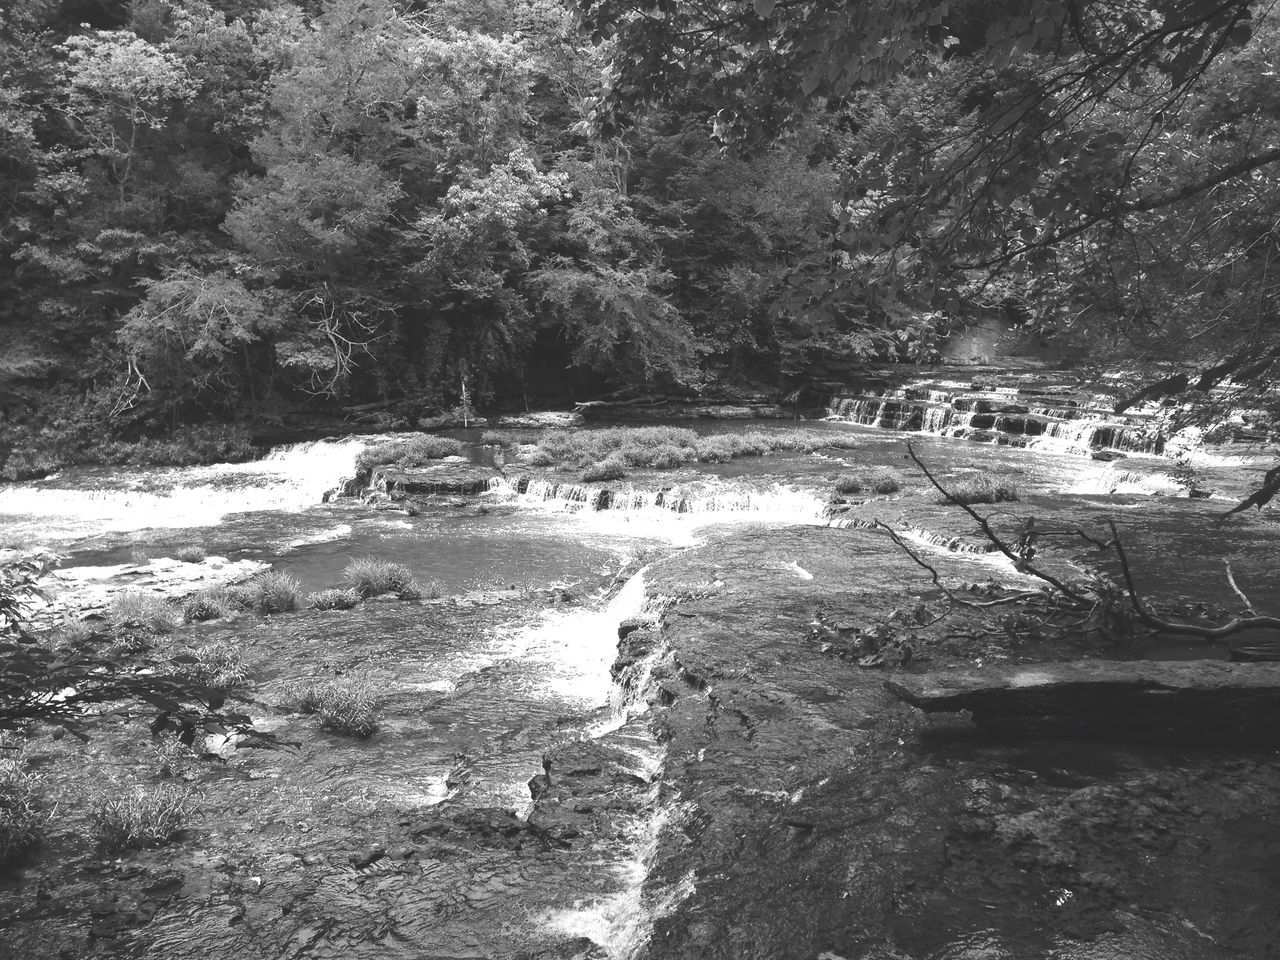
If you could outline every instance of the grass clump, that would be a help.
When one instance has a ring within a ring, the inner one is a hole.
[[[627,468],[673,469],[696,460],[704,462],[726,462],[734,457],[760,455],[777,450],[798,450],[808,452],[823,448],[849,449],[857,444],[851,437],[832,432],[809,430],[755,430],[702,437],[690,429],[673,427],[615,428],[587,430],[549,430],[540,435],[536,446],[522,455],[523,463],[534,466],[557,466],[565,468],[598,469],[611,458],[618,457]]]
[[[351,561],[343,570],[343,580],[362,597],[367,598],[390,592],[398,593],[408,587],[414,579],[411,571],[404,565],[371,557],[365,557]]]
[[[296,578],[274,570],[267,570],[251,579],[247,585],[252,591],[252,609],[262,614],[268,615],[296,611],[301,585]]]
[[[614,454],[595,464],[590,465],[584,469],[581,479],[585,482],[602,482],[615,481],[624,479],[629,475],[627,465],[621,456]]]
[[[231,640],[223,639],[199,647],[192,651],[180,666],[181,675],[213,689],[225,691],[244,684],[249,677],[240,645]]]
[[[203,546],[195,545],[184,545],[176,550],[174,554],[175,559],[187,563],[200,563],[204,561],[208,555],[206,550]]]
[[[948,489],[953,501],[967,505],[1019,501],[1019,492],[1017,486],[1011,481],[1001,478],[993,479],[985,474],[972,477],[967,477],[953,484]]]
[[[394,465],[409,468],[422,466],[431,461],[461,454],[465,445],[456,439],[431,435],[426,435],[408,439],[400,438],[380,440],[370,445],[357,456],[356,465],[358,471],[370,471],[379,467]]]
[[[136,591],[125,591],[113,598],[108,615],[113,625],[135,629],[154,634],[170,633],[184,622],[183,612],[177,607],[158,595]]]
[[[25,751],[18,742],[7,735],[0,735],[0,863],[8,862],[41,842],[52,820],[54,812],[52,806],[46,803],[43,778],[28,768]]]
[[[840,475],[835,482],[836,493],[842,495],[856,494],[865,492],[886,495],[899,492],[903,487],[903,480],[891,470],[880,470],[869,473]]]
[[[317,716],[322,728],[348,736],[367,737],[379,728],[378,709],[379,701],[374,684],[366,680],[349,679],[330,681],[298,681],[285,687],[277,698],[277,706],[284,710]]]
[[[61,645],[78,646],[84,643],[94,636],[97,631],[87,620],[66,620],[53,631],[52,638],[55,643]]]
[[[361,602],[362,596],[354,589],[347,589],[332,588],[308,594],[308,602],[310,607],[321,610],[346,610],[352,608]]]
[[[108,788],[92,799],[89,810],[93,834],[100,853],[111,854],[127,850],[166,845],[182,829],[191,815],[192,797],[190,790],[170,784],[163,784],[150,790],[137,787],[121,793],[107,792]]]
[[[235,613],[239,605],[231,599],[229,587],[215,586],[206,588],[188,597],[183,603],[183,615],[187,623],[200,622],[230,617]]]

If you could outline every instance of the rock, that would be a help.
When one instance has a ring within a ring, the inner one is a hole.
[[[1106,462],[1112,462],[1117,460],[1126,459],[1128,455],[1119,451],[1109,450],[1095,450],[1090,455],[1091,459],[1095,461]]]
[[[428,467],[416,468],[380,467],[373,474],[371,486],[385,488],[392,500],[401,500],[410,495],[437,494],[456,494],[473,495],[486,491],[493,479],[502,475],[493,469],[465,463],[440,463]]]
[[[947,673],[897,677],[885,682],[898,697],[927,712],[972,711],[974,722],[985,731],[1023,738],[1059,738],[1199,744],[1280,744],[1280,666],[1240,664],[1214,660],[1170,662],[1152,661],[1085,661],[972,669]]]

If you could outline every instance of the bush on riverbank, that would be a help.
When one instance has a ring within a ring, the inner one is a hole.
[[[109,608],[108,615],[113,626],[138,629],[154,634],[170,633],[184,622],[183,612],[176,606],[158,595],[136,591],[125,591],[114,597]]]
[[[588,430],[549,430],[531,438],[528,431],[488,431],[485,435],[486,442],[507,446],[532,440],[536,445],[522,454],[521,459],[527,465],[585,469],[600,473],[607,462],[621,463],[624,468],[672,469],[694,461],[723,462],[742,456],[757,456],[779,450],[811,452],[823,448],[850,449],[857,445],[852,438],[835,432],[799,429],[763,431],[759,430],[702,436],[687,428],[669,427],[614,427]]]
[[[413,573],[405,565],[370,557],[365,557],[351,561],[343,570],[343,580],[363,598],[367,598],[390,592],[400,593],[408,588],[414,581]]]
[[[943,502],[956,502],[967,505],[980,504],[991,504],[1016,501],[1020,500],[1017,486],[1011,481],[1001,478],[993,479],[985,474],[961,479],[947,487],[953,501],[944,500]]]
[[[845,495],[872,492],[883,495],[887,495],[899,492],[903,486],[903,480],[891,470],[884,469],[868,473],[844,474],[838,477],[835,484],[836,494]]]
[[[163,784],[151,790],[136,787],[128,793],[120,793],[115,785],[106,786],[96,797],[91,798],[89,809],[92,831],[99,853],[114,854],[127,850],[166,845],[183,828],[191,813],[192,795],[188,789],[169,784]]]
[[[317,716],[322,728],[350,736],[367,737],[378,729],[378,698],[374,684],[361,678],[336,681],[305,680],[292,683],[283,687],[276,699],[276,705],[282,710]]]
[[[625,479],[628,475],[627,465],[619,455],[611,455],[599,463],[590,465],[583,471],[581,479],[585,482],[607,482]]]

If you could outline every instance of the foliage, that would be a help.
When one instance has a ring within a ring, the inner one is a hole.
[[[340,589],[332,588],[309,594],[307,598],[310,607],[321,610],[348,610],[359,604],[362,598],[359,592],[353,589]]]
[[[212,690],[230,690],[243,685],[248,680],[248,672],[240,645],[229,639],[222,639],[196,648],[190,652],[190,662],[183,662],[179,668],[179,673]]]
[[[862,493],[868,491],[884,495],[896,493],[902,489],[902,479],[891,470],[883,469],[871,473],[843,474],[838,477],[835,483],[835,491],[841,495]]]
[[[587,466],[582,473],[582,481],[587,482],[605,482],[625,479],[628,475],[628,465],[620,454],[611,454],[598,463]]]
[[[185,827],[193,811],[193,795],[189,789],[163,783],[149,790],[138,786],[124,791],[120,784],[108,783],[89,799],[89,811],[94,839],[100,852],[104,854],[115,854],[130,850],[167,845]]]
[[[364,449],[357,457],[356,466],[358,471],[372,470],[379,467],[393,465],[409,468],[425,466],[431,461],[461,454],[465,446],[461,441],[451,438],[429,435],[407,439],[398,438],[375,441]]]
[[[295,577],[273,570],[267,570],[255,576],[246,585],[250,593],[252,609],[264,615],[279,614],[296,610],[301,584]]]
[[[0,864],[5,864],[42,841],[52,821],[55,807],[47,797],[43,779],[37,772],[29,768],[24,745],[10,734],[0,734]]]
[[[343,578],[361,597],[368,598],[386,593],[403,591],[415,582],[412,571],[404,565],[371,557],[354,559],[344,568]]]
[[[207,550],[202,546],[194,544],[180,546],[174,553],[174,558],[182,562],[195,564],[202,563],[208,555]]]
[[[163,634],[172,632],[184,622],[183,611],[159,595],[130,590],[121,592],[112,599],[108,613],[111,622],[118,628],[131,628],[154,634]]]
[[[1015,501],[1019,500],[1019,491],[1013,482],[1003,478],[993,478],[985,474],[963,477],[947,490],[953,502],[961,504],[990,504]]]
[[[379,697],[373,682],[361,679],[349,679],[337,681],[298,681],[284,687],[275,701],[281,709],[317,716],[322,727],[349,736],[368,737],[378,729],[378,711]]]

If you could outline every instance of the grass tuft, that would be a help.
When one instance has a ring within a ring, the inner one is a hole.
[[[318,716],[322,728],[350,736],[367,737],[378,729],[378,698],[375,685],[367,680],[348,679],[335,681],[308,680],[291,683],[282,688],[276,699],[276,705],[283,710]]]
[[[364,557],[352,561],[344,568],[343,579],[362,597],[367,598],[390,592],[398,593],[408,587],[414,579],[411,571],[405,565],[370,557]]]
[[[43,777],[28,768],[25,751],[19,742],[7,735],[0,735],[0,863],[5,863],[37,845],[43,840],[54,814],[53,805],[46,803]]]
[[[225,691],[245,683],[249,677],[240,645],[233,640],[221,639],[194,649],[190,654],[194,662],[180,664],[180,674],[214,689]]]
[[[230,617],[235,613],[238,605],[231,600],[228,587],[220,586],[212,586],[204,589],[188,597],[184,602],[183,611],[186,622],[200,622]]]
[[[396,465],[409,468],[422,466],[431,461],[461,454],[465,446],[460,440],[432,435],[409,438],[395,438],[376,441],[360,453],[356,461],[357,470],[372,470],[385,466]]]
[[[956,502],[967,505],[1019,501],[1019,492],[1017,486],[1011,481],[1001,478],[993,479],[987,474],[963,478],[947,488]]]
[[[184,616],[179,608],[158,595],[136,591],[125,591],[113,598],[108,614],[113,626],[136,629],[153,634],[170,633],[184,622]]]
[[[177,549],[174,554],[174,558],[182,562],[189,563],[200,563],[204,561],[208,555],[206,550],[203,546],[195,545],[186,545]]]
[[[93,834],[99,851],[105,854],[113,854],[127,850],[166,845],[182,829],[190,816],[192,808],[192,794],[188,789],[167,783],[150,790],[138,787],[118,793],[117,785],[109,785],[90,801],[89,811]]]
[[[262,614],[268,615],[288,612],[296,610],[301,584],[296,578],[274,570],[267,570],[254,577],[247,585],[253,592],[253,609]]]
[[[354,607],[361,602],[362,597],[355,589],[345,589],[331,588],[312,593],[307,597],[309,605],[313,608],[321,610],[346,610]]]
[[[629,475],[627,465],[621,456],[615,454],[608,457],[599,463],[588,466],[583,472],[581,479],[585,482],[605,482],[625,479]]]
[[[835,483],[836,494],[843,495],[871,492],[886,495],[899,492],[903,487],[903,480],[893,471],[885,469],[869,473],[853,474],[844,474],[838,477]]]

